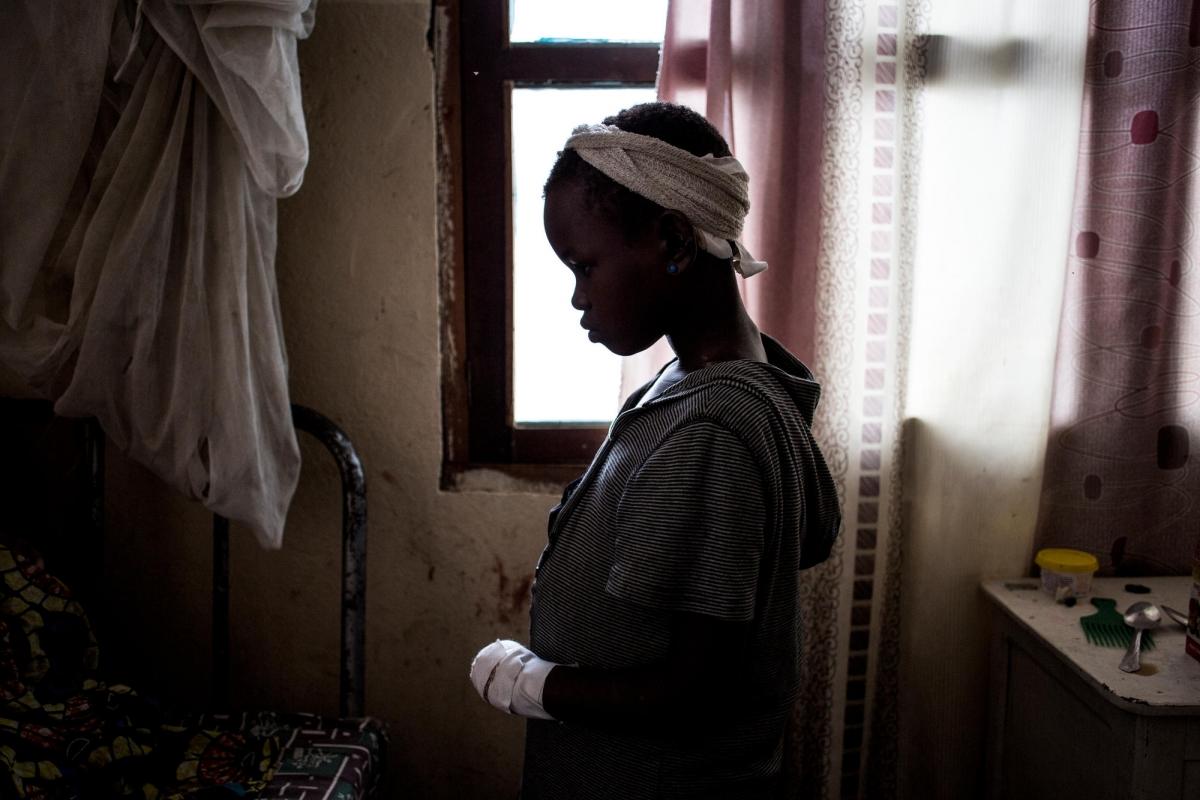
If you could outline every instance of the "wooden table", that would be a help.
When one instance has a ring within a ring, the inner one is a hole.
[[[1078,620],[1096,610],[1085,597],[1073,609],[1058,603],[1042,591],[1036,578],[985,582],[982,588],[995,609],[990,684],[987,779],[989,798],[1051,798],[1200,800],[1200,663],[1185,653],[1183,628],[1165,618],[1164,625],[1154,632],[1156,648],[1143,652],[1142,671],[1128,675],[1117,668],[1125,650],[1088,644]],[[1172,578],[1096,579],[1092,596],[1114,598],[1118,612],[1140,600],[1161,603],[1187,613],[1191,577]],[[1123,589],[1128,583],[1139,583],[1151,588],[1150,594],[1130,594]]]

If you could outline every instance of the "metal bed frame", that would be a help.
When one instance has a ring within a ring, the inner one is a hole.
[[[327,417],[306,406],[291,404],[294,428],[314,436],[333,456],[340,473],[342,492],[342,574],[341,598],[340,717],[363,717],[365,701],[365,617],[367,517],[365,477],[361,461],[349,437]],[[227,710],[229,699],[230,653],[230,572],[229,519],[214,514],[213,527],[212,664],[212,703],[216,710]],[[104,534],[104,436],[96,420],[89,420],[85,428],[85,459],[90,471],[89,521],[96,541]]]
[[[329,419],[312,409],[298,404],[291,405],[294,428],[314,436],[334,457],[341,477],[342,493],[342,575],[341,600],[340,717],[359,717],[363,715],[365,692],[365,647],[366,525],[367,517],[365,479],[362,464],[348,436]],[[213,529],[213,601],[212,614],[213,702],[218,709],[228,707],[230,664],[229,561],[229,519],[214,514]]]

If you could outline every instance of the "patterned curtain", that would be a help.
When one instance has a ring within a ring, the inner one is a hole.
[[[1200,5],[1192,0],[1101,0],[1092,3],[1073,221],[1037,546],[1069,546],[1096,553],[1104,569],[1115,574],[1168,574],[1189,572],[1192,558],[1200,557],[1200,473],[1189,449],[1200,439],[1200,245],[1194,222],[1200,155],[1196,151],[1200,65]]]
[[[925,20],[924,3],[905,9],[892,0],[672,0],[658,90],[662,98],[700,109],[720,128],[752,176],[752,208],[746,234],[747,245],[772,268],[744,285],[748,308],[762,329],[783,341],[812,367],[824,389],[814,428],[840,489],[845,521],[840,544],[828,562],[804,575],[805,638],[802,697],[797,705],[788,756],[792,797],[885,797],[895,795],[899,608],[901,421],[908,322],[908,277],[915,238],[910,198],[914,187],[918,102],[925,58],[918,33]]]

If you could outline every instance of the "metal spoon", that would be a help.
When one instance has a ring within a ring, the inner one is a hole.
[[[1185,627],[1186,628],[1188,624],[1188,617],[1183,613],[1165,605],[1160,605],[1159,608],[1169,617],[1177,623]]]
[[[1123,672],[1137,672],[1140,668],[1140,650],[1143,631],[1158,627],[1162,620],[1162,613],[1158,607],[1152,603],[1146,602],[1138,602],[1131,605],[1124,614],[1125,623],[1135,629],[1135,634],[1119,667]]]

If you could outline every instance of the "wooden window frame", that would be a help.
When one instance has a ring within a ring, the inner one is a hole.
[[[464,472],[485,468],[540,482],[560,482],[575,476],[589,461],[604,437],[606,427],[574,423],[514,424],[512,409],[512,273],[510,103],[513,86],[654,86],[661,47],[657,44],[544,43],[508,44],[508,0],[439,0],[434,9],[439,67],[439,147],[442,272],[443,392],[444,463],[442,484],[448,488],[461,485]]]

